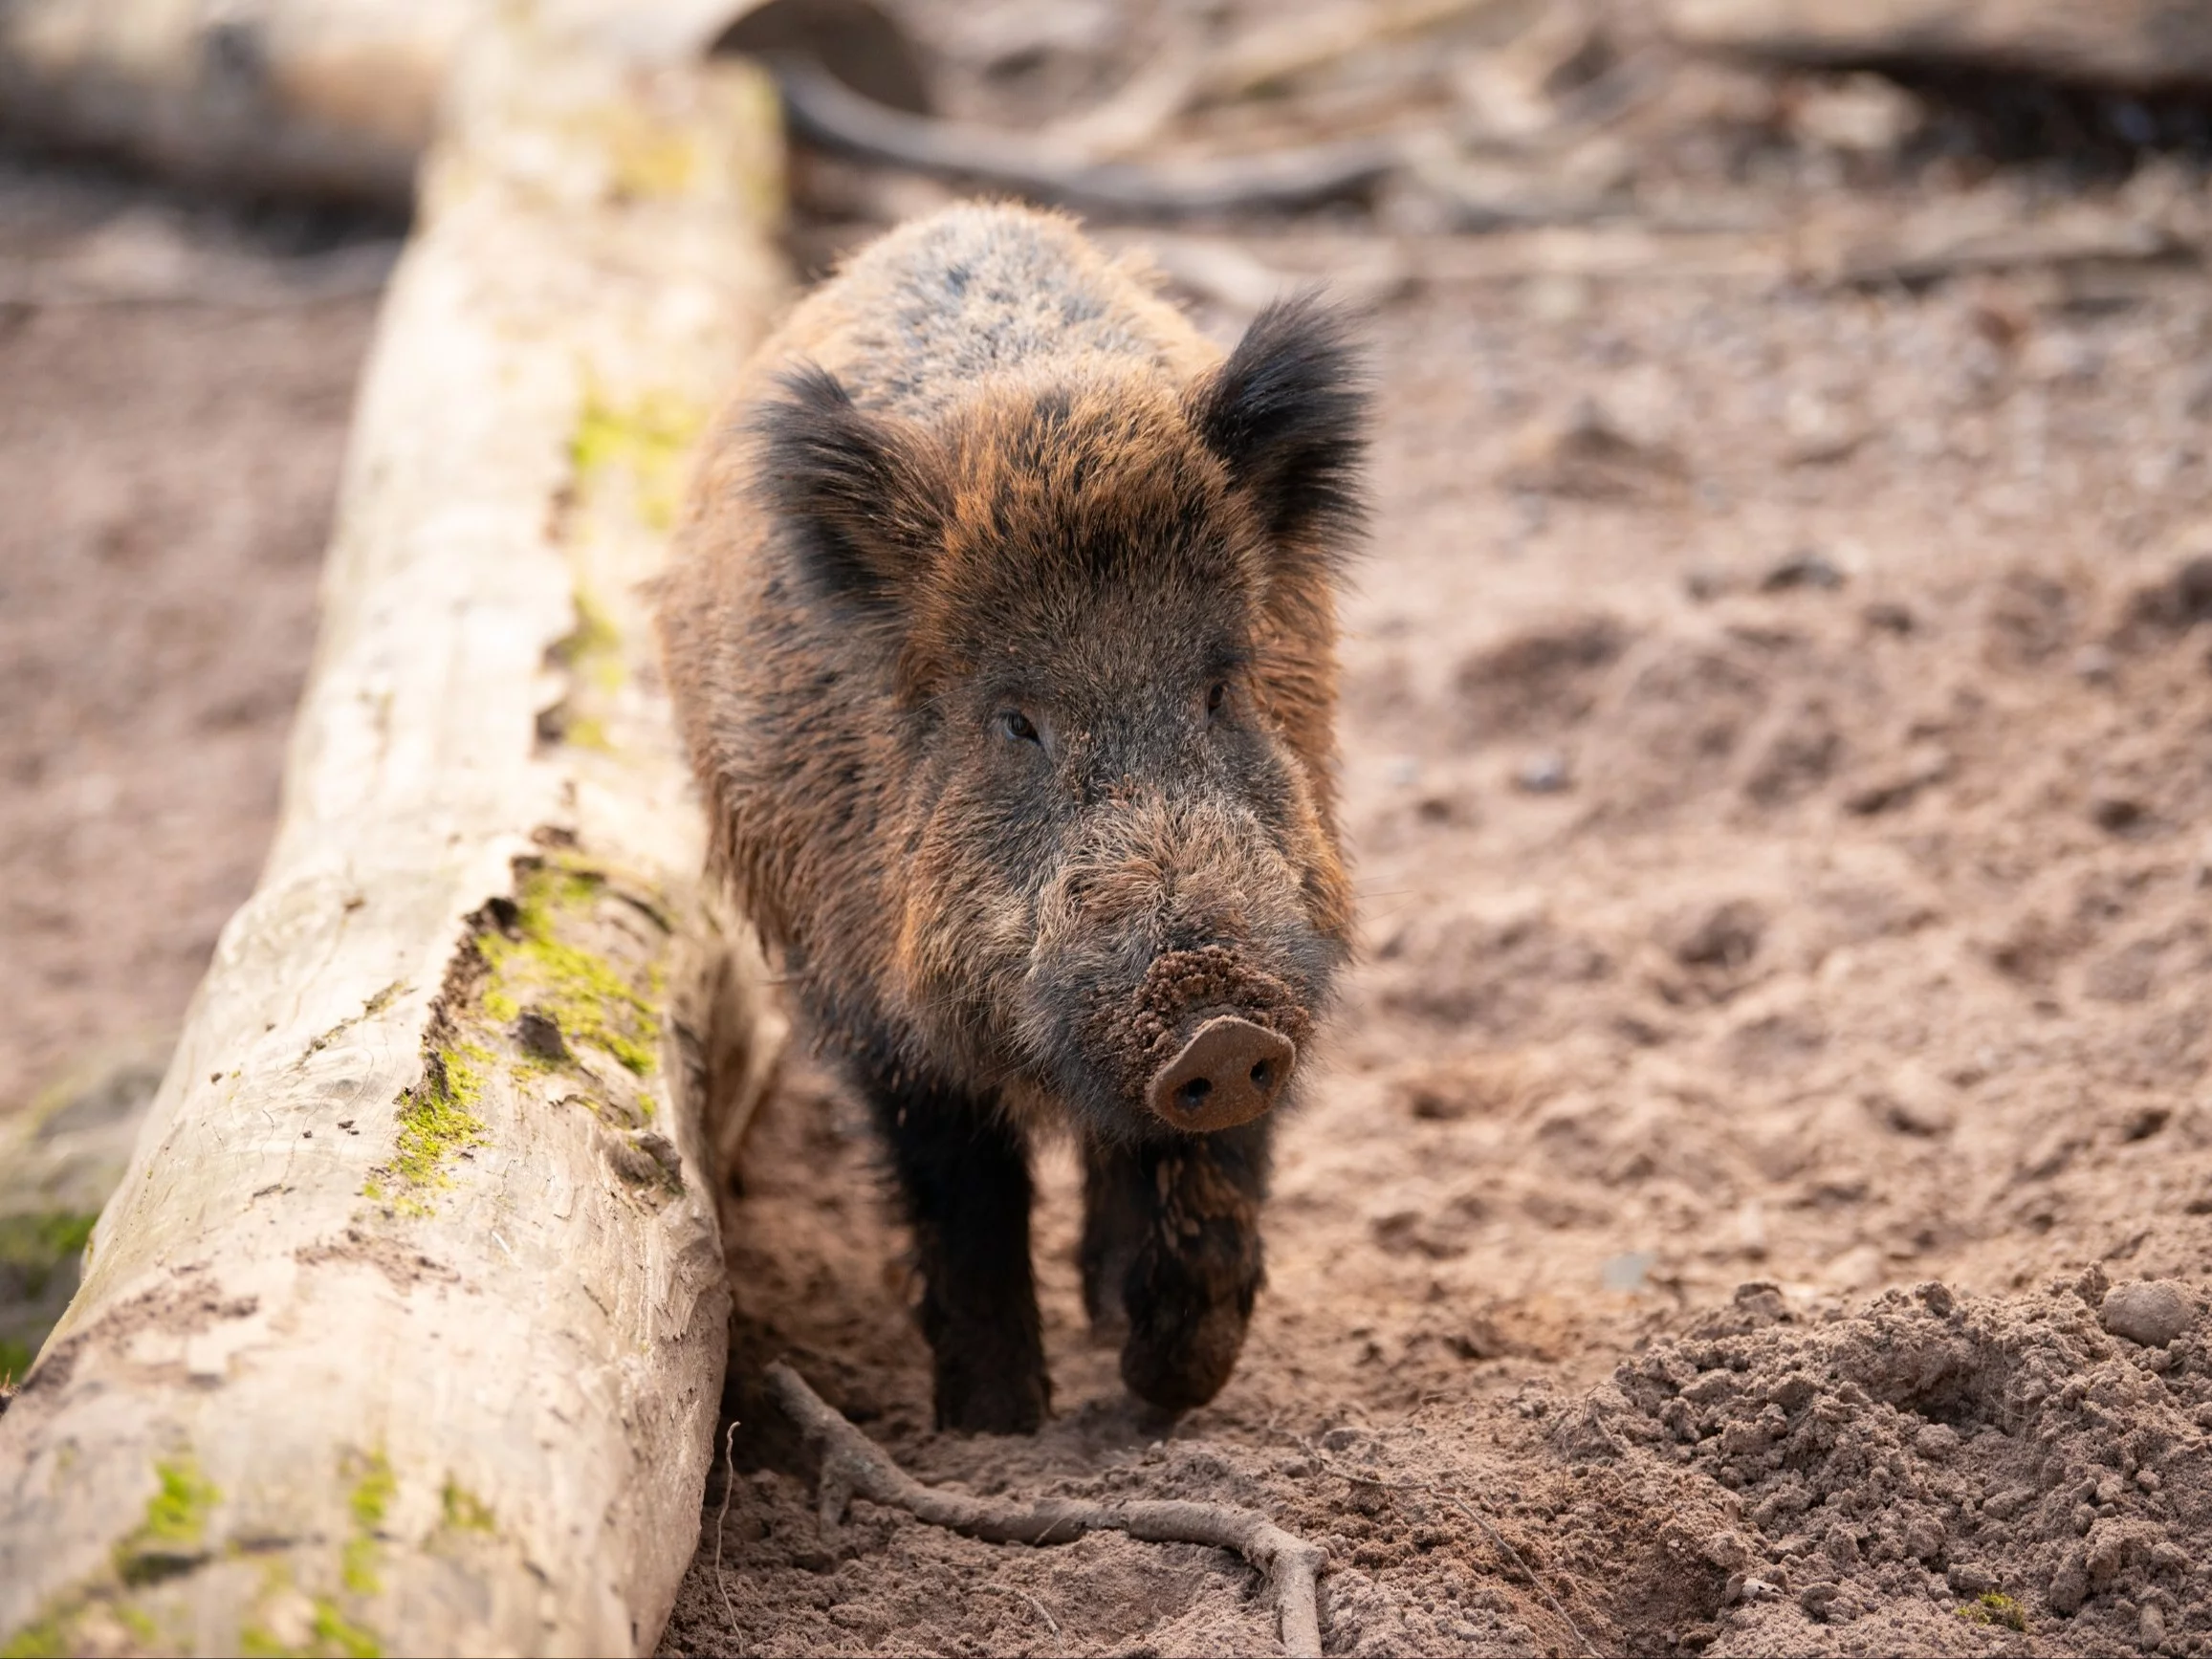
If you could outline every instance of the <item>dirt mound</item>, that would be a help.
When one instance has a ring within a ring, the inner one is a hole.
[[[2098,1319],[2108,1281],[2098,1270],[2023,1299],[1960,1299],[1939,1282],[1884,1294],[1859,1315],[1808,1323],[1794,1316],[1772,1285],[1745,1285],[1730,1306],[1627,1363],[1553,1437],[1566,1456],[1675,1460],[1724,1489],[1741,1508],[1741,1531],[1706,1541],[1705,1555],[1730,1569],[1714,1653],[1835,1651],[1840,1627],[1860,1625],[1873,1645],[1894,1651],[1982,1651],[2006,1630],[2030,1636],[2033,1651],[2198,1651],[2212,1623],[2201,1545],[2212,1519],[2212,1352],[2190,1293],[2164,1286],[2190,1322],[2179,1336],[2154,1346],[2109,1334]]]

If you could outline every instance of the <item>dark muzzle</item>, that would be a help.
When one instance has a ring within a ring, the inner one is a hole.
[[[1207,1133],[1250,1122],[1271,1109],[1289,1081],[1296,1062],[1297,1047],[1288,1037],[1246,1019],[1223,1014],[1204,1022],[1177,1053],[1154,1073],[1148,1087],[1148,1104],[1159,1118],[1181,1130]]]

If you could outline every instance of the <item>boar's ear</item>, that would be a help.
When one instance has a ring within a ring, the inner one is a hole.
[[[1259,315],[1221,368],[1193,388],[1190,407],[1194,428],[1238,486],[1250,492],[1282,550],[1328,558],[1359,529],[1364,517],[1362,480],[1368,399],[1364,370],[1346,317],[1310,294],[1272,303]]]
[[[793,545],[806,577],[825,596],[878,614],[896,610],[912,578],[926,568],[941,517],[935,506],[934,476],[919,434],[904,423],[862,410],[833,374],[809,363],[780,378],[783,396],[763,405],[753,423],[760,443],[759,486],[795,538]]]

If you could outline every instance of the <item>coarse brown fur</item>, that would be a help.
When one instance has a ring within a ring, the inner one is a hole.
[[[1026,1137],[1040,1115],[1070,1122],[1086,1146],[1085,1281],[1094,1318],[1129,1324],[1123,1374],[1145,1398],[1178,1408],[1211,1398],[1232,1368],[1261,1272],[1256,1219],[1266,1169],[1267,1120],[1200,1137],[1147,1111],[1145,1081],[1191,1021],[1224,1010],[1305,1043],[1349,946],[1350,900],[1333,815],[1334,582],[1357,520],[1363,404],[1338,320],[1303,300],[1264,313],[1227,361],[1131,273],[1103,258],[1063,217],[969,205],[891,232],[802,303],[749,368],[699,476],[661,609],[668,671],[712,815],[715,857],[786,971],[803,1015],[872,1103],[915,1226],[942,1422],[997,1430],[1034,1428],[1048,1400],[1028,1264]]]

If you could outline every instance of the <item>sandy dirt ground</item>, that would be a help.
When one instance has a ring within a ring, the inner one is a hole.
[[[163,1055],[224,921],[249,892],[275,817],[284,733],[314,646],[315,595],[358,365],[374,314],[373,292],[316,299],[284,287],[286,270],[328,235],[305,224],[252,227],[99,174],[0,160],[0,1114],[24,1106],[46,1084]]]
[[[1326,1545],[1322,1631],[1332,1653],[2173,1653],[2212,1645],[2212,300],[2198,268],[2135,263],[1875,288],[1638,277],[1412,283],[1375,306],[1377,525],[1346,616],[1345,778],[1366,946],[1309,1109],[1286,1127],[1268,1222],[1269,1279],[1238,1374],[1216,1404],[1171,1424],[1133,1409],[1079,1309],[1072,1161],[1047,1151],[1037,1244],[1057,1414],[1033,1440],[935,1434],[906,1257],[857,1109],[799,1056],[747,1145],[730,1247],[735,1295],[729,1436],[665,1653],[1175,1653],[1273,1650],[1272,1612],[1257,1575],[1222,1552],[1099,1537],[1045,1551],[961,1539],[864,1503],[834,1540],[817,1531],[808,1464],[761,1389],[760,1366],[782,1355],[915,1473],[979,1492],[1209,1497],[1256,1506]],[[359,296],[231,311],[199,304],[0,307],[0,1100],[129,1033],[173,1025],[221,917],[247,891],[274,804],[284,716],[312,645],[312,581],[370,304]]]

